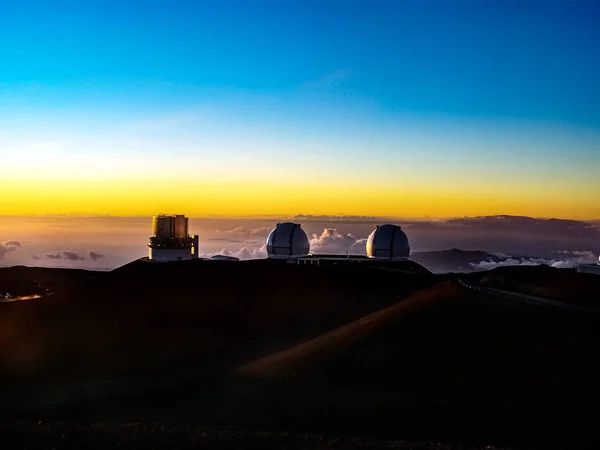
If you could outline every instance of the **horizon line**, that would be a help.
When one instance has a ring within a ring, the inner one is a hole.
[[[574,219],[562,217],[546,216],[535,216],[508,214],[478,215],[446,216],[421,216],[413,217],[391,216],[366,216],[346,214],[304,214],[302,213],[294,215],[284,214],[273,214],[239,215],[219,215],[185,216],[191,219],[209,220],[220,219],[264,220],[269,219],[278,220],[283,219],[313,221],[338,220],[359,221],[363,222],[368,221],[379,221],[383,220],[433,222],[446,221],[460,219],[469,219],[493,217],[516,217],[544,220],[566,220],[591,223],[600,222],[600,218],[592,219]],[[140,218],[150,218],[164,213],[134,215],[105,214],[73,213],[53,213],[31,214],[0,214],[0,217],[13,218],[57,218],[61,217],[65,218],[69,217],[78,218]],[[180,214],[180,212],[175,213],[165,213],[166,215],[176,214]]]

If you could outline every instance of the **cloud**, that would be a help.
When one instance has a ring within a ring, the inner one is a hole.
[[[100,259],[106,258],[106,255],[92,251],[89,251],[88,254],[89,258],[93,261],[96,261]]]
[[[556,252],[557,254],[571,256],[569,257],[573,257],[591,260],[596,258],[596,256],[593,252],[585,250],[561,250]]]
[[[63,251],[63,259],[76,260],[80,260],[85,259],[84,256],[81,255],[75,252],[65,251]]]
[[[224,237],[214,237],[212,238],[205,238],[204,241],[224,241],[230,243],[241,243],[245,242],[243,240],[235,239],[231,239]]]
[[[348,252],[352,254],[365,254],[366,238],[362,239],[358,239],[352,233],[343,234],[334,228],[325,228],[321,234],[322,235],[313,234],[312,238],[310,241],[311,253],[323,253],[340,254]]]
[[[17,249],[22,247],[22,245],[20,241],[14,240],[6,240],[8,241],[3,241],[5,242],[0,241],[0,260],[1,260],[5,259],[7,254],[10,252],[16,251]]]
[[[556,261],[549,265],[553,266],[551,267],[560,268],[576,268],[579,264],[576,263],[572,261]]]
[[[389,219],[373,216],[347,215],[313,215],[300,214],[293,216],[292,220],[303,221],[325,222],[348,223],[366,223],[370,224],[389,221]]]
[[[218,255],[229,256],[237,258],[243,260],[258,259],[262,259],[267,257],[266,244],[265,244],[259,248],[255,248],[243,247],[237,251],[231,251],[223,248],[220,252],[209,253],[201,256],[208,257],[212,257]]]
[[[232,253],[230,256],[236,257],[243,260],[254,259],[259,259],[267,257],[266,245],[262,246],[264,247],[258,248],[253,248],[243,247],[237,252]]]
[[[597,255],[590,251],[579,251],[556,251],[557,254],[566,255],[561,258],[546,258],[524,257],[518,257],[512,256],[502,260],[487,260],[476,263],[471,263],[471,266],[477,270],[488,270],[502,266],[517,266],[515,265],[525,266],[546,265],[557,268],[575,268],[581,264],[588,264],[596,262],[599,259]]]
[[[78,253],[70,251],[61,251],[63,252],[50,253],[45,255],[45,259],[59,260],[61,259],[74,261],[79,260],[83,260],[86,258]]]
[[[558,268],[572,268],[576,267],[581,264],[590,264],[598,262],[598,255],[593,252],[585,250],[575,250],[571,251],[562,251],[556,252],[563,255],[566,255],[558,260],[554,261],[551,265]]]
[[[506,266],[535,266],[544,264],[549,265],[553,262],[543,258],[510,258],[505,260],[499,261],[482,261],[478,263],[472,263],[471,266],[478,270],[489,270],[497,267]]]
[[[324,228],[320,235],[314,234],[310,240],[311,250],[312,253],[323,253],[344,254],[348,252],[352,254],[365,254],[365,249],[366,239],[360,239],[356,237],[351,233],[343,234],[334,228]],[[211,257],[217,255],[232,256],[243,260],[264,258],[267,257],[266,244],[262,244],[260,247],[256,246],[246,245],[236,251],[225,249],[218,252],[204,254],[205,257]],[[227,231],[246,235],[251,234],[255,235],[270,229],[266,227],[252,230],[240,227]],[[250,242],[246,241],[247,245]]]
[[[240,236],[251,237],[263,236],[266,237],[270,232],[273,229],[269,227],[249,228],[240,226],[232,229],[220,230],[215,231],[222,233],[235,234]]]

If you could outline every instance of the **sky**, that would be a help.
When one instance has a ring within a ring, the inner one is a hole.
[[[600,4],[595,1],[310,1],[63,1],[0,1],[0,215],[84,214],[146,216],[162,212],[201,217],[273,216],[311,214],[436,218],[506,214],[590,220],[600,219],[600,45]]]

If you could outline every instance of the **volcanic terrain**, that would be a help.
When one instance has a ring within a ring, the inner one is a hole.
[[[95,423],[99,421],[190,424],[201,426],[326,433],[337,436],[360,436],[470,443],[595,446],[598,442],[593,411],[600,398],[600,369],[595,359],[600,340],[594,302],[579,292],[599,292],[600,280],[568,270],[537,267],[503,268],[467,276],[410,272],[410,266],[382,267],[365,263],[327,266],[298,266],[270,260],[240,261],[195,261],[159,264],[138,260],[111,272],[97,272],[19,267],[0,269],[0,292],[11,293],[11,297],[35,295],[40,298],[0,303],[0,410],[5,424],[18,419]],[[487,293],[486,286],[497,286],[502,279],[502,290],[531,285],[538,296],[590,308],[579,312]],[[567,281],[574,295],[556,281],[558,276]]]

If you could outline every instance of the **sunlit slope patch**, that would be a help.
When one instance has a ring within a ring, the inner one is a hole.
[[[18,380],[31,379],[78,380],[121,377],[127,374],[143,374],[155,369],[176,371],[179,364],[191,364],[212,370],[216,367],[233,367],[248,361],[298,344],[396,302],[411,292],[436,283],[436,277],[358,268],[304,267],[260,261],[233,263],[222,261],[197,261],[193,264],[160,265],[139,261],[101,277],[76,283],[56,294],[27,304],[1,304],[0,325],[4,335],[0,343],[0,376]]]
[[[596,349],[600,342],[600,335],[593,320],[529,306],[511,303],[462,290],[458,285],[448,282],[414,293],[399,303],[372,313],[344,326],[299,345],[240,366],[235,372],[243,381],[256,384],[258,394],[248,406],[264,412],[265,421],[295,413],[311,423],[333,416],[343,417],[355,425],[384,423],[399,413],[451,416],[485,420],[505,419],[515,424],[531,414],[566,419],[567,411],[593,405],[600,397],[596,381],[600,375],[595,359]],[[266,393],[275,388],[286,401],[274,404]]]
[[[242,366],[235,370],[237,374],[253,377],[272,379],[279,379],[304,376],[346,353],[354,353],[355,349],[363,343],[376,338],[378,334],[395,327],[402,326],[401,322],[421,315],[425,309],[449,302],[460,300],[461,290],[453,283],[447,282],[425,291],[420,291],[410,296],[405,300],[388,307],[372,313],[342,327],[331,331],[314,339],[278,353],[270,355]],[[390,344],[382,341],[383,345],[387,346]]]

